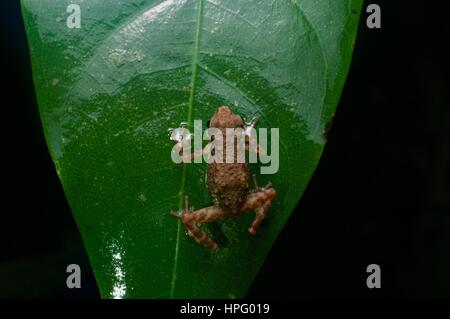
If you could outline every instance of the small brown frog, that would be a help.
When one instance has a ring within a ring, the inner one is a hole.
[[[242,118],[231,111],[229,107],[225,106],[220,106],[208,123],[208,127],[221,129],[223,136],[223,163],[213,162],[208,164],[206,178],[207,187],[214,200],[214,205],[194,211],[189,210],[188,196],[185,196],[184,209],[179,212],[172,211],[170,214],[179,218],[183,224],[188,234],[199,244],[212,251],[216,251],[218,247],[217,243],[212,239],[199,227],[198,223],[222,220],[236,217],[246,212],[254,211],[256,215],[248,230],[250,234],[254,235],[262,222],[267,215],[273,200],[277,193],[270,183],[264,188],[259,187],[255,176],[252,177],[256,188],[250,192],[249,181],[249,171],[247,162],[241,163],[237,162],[237,151],[234,152],[234,162],[230,163],[226,163],[226,128],[240,128],[244,129],[245,124]],[[246,135],[246,149],[249,150],[248,138],[250,137]],[[261,152],[261,148],[257,145],[255,152]]]

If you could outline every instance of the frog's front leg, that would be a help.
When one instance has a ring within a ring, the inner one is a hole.
[[[258,118],[254,117],[251,121],[250,123],[246,123],[244,126],[245,142],[245,150],[256,154],[263,155],[267,155],[266,151],[262,146],[257,143],[257,140],[254,135],[255,131],[254,132],[257,122],[258,124]]]
[[[172,140],[175,144],[182,143],[183,140],[188,140],[192,139],[192,135],[191,133],[187,133],[187,124],[186,122],[182,122],[181,124],[180,122],[180,127],[176,129],[174,128],[170,128],[168,129],[168,133],[170,140]],[[180,153],[181,158],[182,156],[183,163],[190,163],[194,160],[198,158],[203,156],[203,154],[208,154],[208,152],[210,152],[211,147],[209,144],[204,148],[196,149],[192,154],[191,152],[191,156],[186,159],[183,155],[183,152]],[[183,129],[180,132],[179,129]]]
[[[224,219],[228,217],[228,213],[221,208],[217,206],[212,206],[204,208],[194,211],[190,211],[189,208],[188,197],[185,195],[184,210],[180,212],[171,212],[170,214],[179,218],[183,224],[190,237],[194,239],[197,243],[208,249],[212,251],[216,251],[218,247],[217,243],[213,240],[203,231],[201,229],[198,224],[200,222],[209,222]]]

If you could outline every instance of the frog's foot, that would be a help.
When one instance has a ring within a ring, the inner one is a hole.
[[[273,199],[276,197],[276,192],[271,183],[269,182],[265,187],[261,189],[257,188],[259,190],[250,194],[241,209],[241,212],[248,211],[255,211],[256,215],[252,223],[248,229],[250,234],[254,235],[262,222],[266,217],[272,204]]]
[[[182,217],[184,213],[184,211],[182,210],[180,211],[172,211],[168,213],[173,216],[178,218],[182,218]]]
[[[189,210],[188,198],[189,197],[185,196],[184,210],[177,212],[172,211],[170,214],[180,219],[189,236],[195,240],[196,242],[212,252],[216,251],[218,247],[217,243],[213,240],[203,231],[201,229],[198,224],[200,222],[205,222],[219,220],[224,218],[224,212],[219,207],[213,206],[207,207],[199,210],[193,211]]]
[[[168,133],[170,140],[179,145],[183,144],[183,141],[190,140],[193,138],[193,134],[189,133],[188,126],[187,122],[181,122],[179,128],[169,128]],[[204,149],[200,148],[196,149],[192,152],[190,158],[189,156],[185,157],[182,151],[180,151],[180,156],[182,156],[183,163],[191,163],[191,161],[196,159],[202,157],[204,153],[209,154],[211,147],[209,143]],[[190,143],[189,141],[186,143]]]
[[[176,143],[178,143],[182,141],[184,139],[189,138],[191,137],[189,133],[188,132],[187,125],[188,127],[187,122],[181,122],[178,128],[169,128],[167,132],[170,139]]]

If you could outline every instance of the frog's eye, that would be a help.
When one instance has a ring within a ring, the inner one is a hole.
[[[207,122],[207,126],[209,129],[210,125],[210,120],[208,120]]]

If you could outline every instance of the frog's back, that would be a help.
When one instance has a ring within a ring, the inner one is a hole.
[[[249,191],[249,172],[247,163],[212,163],[208,165],[207,172],[207,186],[210,193],[213,197],[216,205],[220,206],[223,208],[234,211],[238,209],[241,204],[246,200],[246,197]]]
[[[209,122],[208,127],[220,129],[223,137],[223,142],[215,145],[212,152],[216,156],[222,156],[219,161],[215,161],[208,164],[207,175],[207,186],[210,193],[213,197],[216,205],[228,210],[236,211],[246,199],[249,189],[249,175],[247,163],[238,163],[237,158],[237,149],[238,141],[237,136],[233,136],[234,142],[234,161],[231,163],[226,163],[227,155],[227,128],[241,129],[241,134],[244,127],[244,122],[242,118],[234,113],[226,106],[220,106],[217,110]]]

